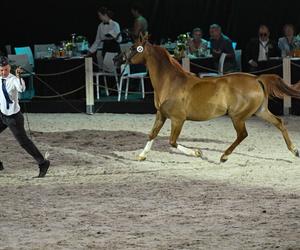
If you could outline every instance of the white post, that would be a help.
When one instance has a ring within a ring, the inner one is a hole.
[[[190,72],[190,59],[187,57],[183,57],[182,60],[182,67],[183,67],[185,71]]]
[[[93,64],[92,57],[89,57],[85,58],[85,66],[86,84],[86,113],[89,114],[93,114],[94,108],[94,96],[93,77]]]
[[[285,57],[284,59],[283,57],[283,80],[289,85],[291,85],[291,60],[289,57]],[[289,115],[291,112],[291,97],[289,96],[284,96],[283,105],[283,114],[285,115]]]

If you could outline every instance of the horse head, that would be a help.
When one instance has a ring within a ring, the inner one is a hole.
[[[128,64],[141,64],[145,63],[145,55],[146,53],[149,35],[146,33],[145,35],[141,34],[140,33],[139,37],[131,47],[127,50],[116,56],[114,59],[115,64],[118,66],[125,63]]]

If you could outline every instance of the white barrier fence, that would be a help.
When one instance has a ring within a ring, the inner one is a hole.
[[[91,57],[87,57],[86,59],[85,57],[85,65],[86,91],[86,113],[89,114],[93,114],[94,108],[94,93],[93,74],[93,61]]]

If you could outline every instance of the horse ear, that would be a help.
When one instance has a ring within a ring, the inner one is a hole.
[[[148,42],[150,36],[147,31],[144,35],[141,33],[140,34],[140,42],[143,43]]]
[[[140,43],[143,43],[144,39],[144,37],[141,31],[139,34],[139,39],[138,39]]]
[[[148,41],[150,37],[149,33],[147,32],[149,31],[147,31],[144,36],[144,41]]]

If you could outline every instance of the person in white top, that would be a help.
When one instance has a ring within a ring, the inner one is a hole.
[[[203,34],[201,29],[197,27],[193,29],[192,33],[192,37],[188,42],[189,50],[190,54],[194,54],[197,56],[199,56],[199,51],[204,51],[208,50],[208,41],[202,38]]]
[[[50,165],[50,161],[44,158],[44,157],[37,148],[34,144],[28,137],[25,130],[24,125],[24,118],[20,110],[20,107],[18,99],[18,93],[25,91],[25,82],[20,76],[22,69],[18,67],[16,70],[16,76],[10,73],[11,68],[6,57],[2,56],[0,59],[0,81],[1,85],[0,92],[0,133],[4,131],[8,127],[11,131],[14,136],[21,146],[36,160],[39,165],[39,173],[37,177],[44,177],[46,174]],[[2,162],[0,160],[0,170],[4,169]]]
[[[294,25],[290,24],[286,24],[285,26],[284,24],[283,30],[284,36],[278,39],[278,46],[281,51],[281,56],[284,57],[290,56],[293,54],[293,50],[300,46],[300,42],[298,41],[297,40],[295,36],[295,29]]]
[[[102,7],[98,9],[98,15],[101,22],[98,27],[96,37],[94,42],[89,49],[88,52],[87,56],[89,56],[96,52],[98,48],[102,48],[102,55],[104,59],[104,57],[106,52],[114,52],[119,53],[120,51],[120,44],[122,40],[121,32],[120,30],[120,26],[116,21],[112,20],[113,14],[111,11],[104,7]]]

